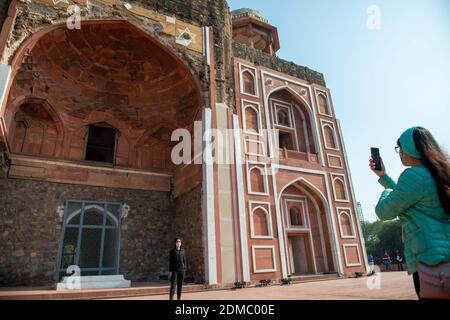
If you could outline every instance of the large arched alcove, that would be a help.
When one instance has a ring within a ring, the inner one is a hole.
[[[279,130],[278,142],[279,148],[297,152],[317,154],[318,150],[314,134],[314,121],[312,112],[309,107],[300,97],[296,95],[288,88],[280,88],[270,93],[268,99],[271,110],[272,121],[274,128]]]
[[[143,156],[148,153],[149,146],[154,145],[156,149],[151,151],[155,153],[167,153],[171,146],[169,140],[161,138],[161,132],[166,133],[176,128],[190,128],[203,104],[203,100],[197,79],[184,61],[180,59],[170,50],[141,30],[125,21],[87,21],[82,23],[82,30],[68,30],[65,25],[49,27],[47,31],[43,30],[24,43],[14,59],[13,79],[4,116],[8,138],[11,145],[21,144],[14,132],[24,131],[25,123],[17,125],[17,115],[24,108],[18,100],[39,98],[45,101],[52,101],[52,108],[61,120],[66,136],[59,155],[48,152],[45,156],[76,160],[85,160],[83,149],[87,142],[86,135],[80,135],[80,127],[87,126],[85,119],[90,118],[94,112],[104,118],[112,118],[121,125],[120,132],[125,139],[120,140],[121,147],[124,143],[136,149],[125,151],[129,155]],[[121,154],[117,164],[148,169],[161,169],[161,163],[153,167],[144,159],[135,159],[131,161]],[[143,135],[160,126],[160,131],[152,134],[143,145],[144,151],[139,150]],[[171,127],[161,127],[162,123],[170,123]],[[13,148],[13,153],[23,153],[17,148]],[[32,155],[41,155],[33,151]],[[162,165],[167,170],[168,165]],[[147,163],[143,166],[137,164]]]
[[[190,248],[192,264],[187,272],[198,280],[204,279],[203,244],[195,240],[202,237],[201,195],[202,171],[191,167],[172,165],[169,152],[173,146],[170,138],[174,129],[185,128],[193,133],[195,121],[202,117],[203,95],[199,85],[200,77],[196,72],[202,67],[203,55],[193,53],[180,55],[127,21],[83,21],[80,30],[68,30],[66,25],[53,25],[42,29],[23,42],[13,58],[11,78],[6,95],[6,103],[1,115],[13,162],[8,173],[11,183],[27,185],[27,194],[43,194],[39,201],[27,200],[33,211],[53,207],[50,203],[63,205],[65,200],[72,199],[78,203],[104,202],[105,206],[116,202],[131,207],[130,215],[125,218],[121,216],[120,251],[113,248],[114,258],[120,265],[120,272],[132,281],[147,281],[160,274],[166,266],[165,250],[172,246],[172,224],[184,226],[175,230],[184,237],[186,246]],[[93,237],[91,247],[81,244],[78,253],[90,256],[93,251],[97,252],[100,237]],[[63,244],[58,252],[52,251],[52,255],[65,254]],[[55,215],[45,210],[45,222]],[[87,242],[88,238],[76,238],[80,243]],[[52,222],[52,228],[65,220]],[[184,167],[190,176],[183,172],[175,174]],[[29,184],[30,177],[40,184]],[[82,275],[89,275],[90,270],[82,270]],[[118,273],[118,270],[96,270]],[[197,59],[195,66],[190,59]],[[147,266],[144,271],[139,265]],[[65,242],[63,235],[60,244]]]

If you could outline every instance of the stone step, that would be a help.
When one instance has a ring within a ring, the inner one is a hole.
[[[147,286],[127,288],[109,289],[81,290],[56,290],[52,289],[42,290],[18,290],[14,291],[10,290],[4,290],[0,291],[0,300],[74,300],[97,299],[131,297],[161,295],[168,295],[170,289],[169,285],[154,285],[152,286]],[[204,285],[183,285],[183,293],[192,292],[198,292],[206,290]]]
[[[336,273],[333,273],[329,274],[321,274],[305,275],[291,276],[292,282],[293,284],[300,283],[310,282],[323,281],[332,280],[343,279]]]
[[[73,288],[80,289],[102,289],[125,288],[131,288],[131,281],[125,279],[123,275],[107,275],[105,276],[82,276],[76,277],[72,276],[63,278],[62,282],[57,284],[57,290],[61,290]]]

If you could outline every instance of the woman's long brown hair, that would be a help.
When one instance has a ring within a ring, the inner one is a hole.
[[[441,203],[445,211],[450,215],[450,164],[448,156],[440,147],[430,132],[426,129],[421,127],[414,128],[413,136],[416,147],[421,156],[423,165],[429,170],[435,181]]]

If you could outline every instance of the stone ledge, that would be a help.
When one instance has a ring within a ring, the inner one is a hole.
[[[56,289],[59,290],[66,290],[73,286],[77,285],[76,281],[79,281],[79,288],[75,288],[76,290],[91,289],[102,289],[125,288],[131,288],[131,280],[125,280],[124,275],[114,275],[112,276],[92,276],[70,277],[64,277],[62,282],[58,283]]]
[[[263,66],[282,73],[307,81],[311,83],[320,85],[326,88],[326,83],[323,74],[303,66],[300,66],[292,62],[290,62],[268,54],[262,51],[252,48],[240,43],[233,41],[233,52],[234,56],[251,62],[257,65]]]

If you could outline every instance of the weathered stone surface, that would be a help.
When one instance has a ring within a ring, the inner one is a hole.
[[[167,268],[168,263],[167,254],[172,244],[170,233],[171,222],[175,215],[175,206],[168,193],[106,188],[91,187],[22,180],[2,180],[0,182],[0,232],[2,236],[0,250],[0,278],[3,279],[0,285],[7,286],[23,285],[30,286],[53,284],[56,266],[62,221],[56,210],[67,199],[94,200],[99,201],[126,202],[131,208],[128,217],[122,221],[120,271],[128,279],[134,281],[146,281],[153,280],[159,276],[161,268]]]
[[[233,44],[233,50],[234,56],[254,63],[261,66],[287,74],[291,76],[305,80],[311,83],[317,84],[326,87],[324,76],[320,73],[303,66],[298,65],[268,54],[264,52],[244,45],[234,41]]]

